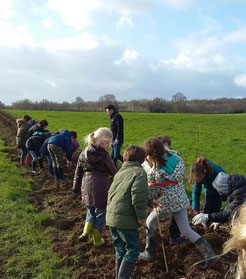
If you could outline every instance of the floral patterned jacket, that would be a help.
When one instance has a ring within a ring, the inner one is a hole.
[[[185,170],[185,164],[181,157],[172,152],[169,152],[178,159],[176,166],[170,175],[164,168],[156,167],[153,168],[151,173],[148,176],[148,180],[149,192],[150,198],[157,200],[157,210],[161,213],[168,213],[177,212],[182,210],[188,207],[190,203],[185,190],[183,182],[184,178]],[[165,163],[168,164],[168,161]]]

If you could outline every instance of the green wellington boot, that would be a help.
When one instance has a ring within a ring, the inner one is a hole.
[[[94,246],[98,247],[104,244],[105,242],[103,238],[102,239],[102,234],[98,229],[94,229],[94,227],[92,231],[93,237]]]
[[[83,232],[79,237],[79,239],[83,240],[87,240],[89,236],[89,235],[91,232],[93,225],[91,222],[85,222],[85,226],[84,227]]]

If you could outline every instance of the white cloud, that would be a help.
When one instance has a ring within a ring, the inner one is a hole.
[[[52,80],[47,80],[49,79],[45,80],[45,82],[51,87],[55,87],[53,88],[57,87],[57,84]]]
[[[163,3],[161,4],[167,5],[175,9],[180,10],[187,8],[194,4],[197,1],[195,0],[156,0],[156,2]]]
[[[89,25],[91,23],[90,18],[90,13],[95,10],[100,9],[101,5],[99,0],[92,0],[88,1],[74,0],[66,1],[68,0],[49,0],[48,2],[48,6],[51,10],[55,11],[61,16],[64,21],[64,23],[68,25],[73,27],[74,29],[79,30],[83,29]]]
[[[123,15],[122,15],[116,25],[117,29],[119,29],[125,26],[129,26],[127,27],[132,28],[134,27],[131,13],[127,12]]]
[[[52,19],[46,19],[42,21],[42,24],[45,28],[50,29],[54,26],[54,23]]]
[[[22,46],[25,45],[32,47],[34,44],[33,40],[29,32],[29,26],[25,24],[20,25],[16,27],[14,27],[10,24],[3,22],[0,21],[0,38],[1,38],[0,42],[0,46],[6,46],[13,47],[17,48]]]
[[[14,16],[15,16],[16,13],[13,7],[13,5],[12,0],[4,0],[2,1],[1,2],[0,15],[0,19],[4,19],[5,20],[10,18]]]
[[[242,87],[246,87],[246,74],[240,74],[242,75],[237,75],[234,79],[234,83],[238,86]]]
[[[246,27],[241,29],[240,29],[233,32],[231,32],[224,37],[224,40],[227,42],[237,43],[240,42],[246,42]]]
[[[88,33],[89,32],[85,32],[77,36],[69,38],[61,38],[48,41],[42,44],[42,45],[45,49],[49,51],[64,50],[72,50],[77,49],[83,50],[92,49],[98,47],[99,43],[98,39],[94,36]]]
[[[125,51],[122,56],[119,60],[115,60],[115,64],[119,65],[122,64],[129,64],[136,59],[139,55],[135,50],[125,50]]]

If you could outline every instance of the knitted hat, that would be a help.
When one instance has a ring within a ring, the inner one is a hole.
[[[227,194],[229,193],[229,186],[228,181],[229,175],[226,174],[222,172],[220,172],[216,177],[212,184],[213,184],[213,186],[217,191],[222,193]]]

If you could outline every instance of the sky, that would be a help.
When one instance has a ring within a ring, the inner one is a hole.
[[[96,101],[105,94],[113,94],[118,101],[159,98],[171,100],[173,95],[181,91],[188,99],[246,98],[246,0],[53,0],[0,0],[0,101],[7,105],[20,100],[28,99],[33,102],[47,100],[57,102],[74,102],[77,96],[86,101]]]

